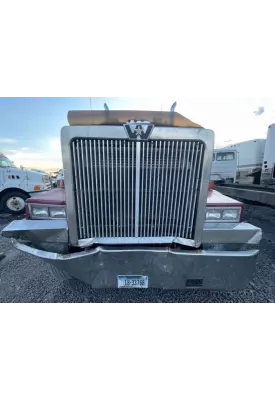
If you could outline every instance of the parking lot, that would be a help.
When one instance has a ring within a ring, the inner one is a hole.
[[[256,274],[246,289],[238,292],[222,292],[212,293],[201,291],[166,291],[149,289],[145,290],[95,290],[83,283],[73,280],[58,282],[49,272],[46,263],[39,259],[22,253],[14,249],[7,238],[0,237],[0,252],[4,252],[6,256],[0,263],[0,302],[161,302],[275,302],[275,210],[268,207],[246,204],[245,207],[244,220],[262,228],[263,232],[263,238],[261,242]],[[9,223],[9,219],[0,215],[0,231]]]

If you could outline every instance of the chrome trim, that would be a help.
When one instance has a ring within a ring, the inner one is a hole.
[[[153,213],[155,220],[156,218],[156,211],[155,204],[156,206],[155,197],[155,193],[153,190],[152,203],[152,215]],[[156,166],[157,155],[157,151],[156,151],[158,143],[159,142],[155,141],[155,152],[154,163]],[[156,167],[154,170],[153,185],[153,187],[155,187],[156,179]],[[151,232],[150,236],[153,236],[153,223],[151,226]],[[157,193],[158,191],[158,186],[157,188]]]
[[[2,232],[2,236],[9,238],[18,239],[31,242],[33,246],[37,249],[64,253],[68,253],[68,233],[67,224],[66,220],[20,220],[11,222]]]
[[[128,213],[127,213],[128,215],[127,223],[128,229],[128,238],[130,235],[130,194],[128,197],[128,209],[127,207]],[[130,168],[128,168],[127,175],[128,179],[127,183],[128,191],[130,188]],[[128,152],[130,155],[130,142],[128,142]]]
[[[198,177],[200,172],[198,168],[196,168],[197,172],[196,177],[195,190],[193,192],[193,200],[194,198],[195,193],[199,188],[199,184]],[[202,164],[201,165],[202,152],[201,150],[200,155],[200,157],[198,161],[199,168],[201,168]],[[194,218],[195,211],[195,207],[192,208],[192,213],[191,220],[195,219]]]
[[[67,210],[70,238],[70,244],[78,246],[78,232],[75,209],[75,200],[73,194],[73,179],[74,173],[73,168],[73,164],[70,159],[70,143],[72,139],[77,138],[84,140],[89,138],[94,140],[103,138],[111,140],[118,139],[127,139],[127,135],[123,126],[72,126],[62,128],[61,135],[61,139],[62,153],[64,169],[65,187],[67,206]],[[151,135],[150,140],[193,140],[203,142],[205,147],[204,157],[202,166],[201,183],[198,199],[198,206],[195,225],[194,238],[190,243],[195,247],[199,247],[201,240],[204,221],[204,217],[209,180],[212,160],[213,146],[213,132],[202,128],[189,128],[167,127],[155,127]],[[140,142],[133,140],[131,146]],[[181,242],[180,234],[175,240]],[[134,207],[132,211],[135,212],[135,208],[134,199],[132,199]],[[160,236],[158,231],[155,233],[156,237]],[[135,231],[135,235],[137,234],[136,230],[137,224],[136,220]],[[151,243],[151,238],[148,238],[148,243]]]
[[[78,240],[78,246],[82,248],[86,248],[95,244],[101,245],[111,245],[118,244],[116,245],[123,244],[127,245],[140,244],[170,244],[175,243],[180,244],[184,246],[190,247],[194,247],[194,242],[193,240],[175,237],[166,237],[161,236],[157,237],[116,237],[108,238],[104,237],[100,238],[91,238]]]
[[[170,143],[170,141],[168,141],[167,144],[167,153],[163,152],[163,156],[167,155],[167,160],[165,174],[165,181],[164,186],[166,189],[167,185],[167,181],[169,162]],[[163,203],[161,208],[162,210],[162,221],[163,221],[165,217],[165,213],[166,213],[166,217],[169,210],[166,209],[166,196],[164,193]],[[164,236],[164,231],[165,227],[163,223],[162,226],[159,224],[161,226],[160,235],[160,236]],[[147,178],[146,181],[147,183]]]
[[[112,178],[111,176],[112,186],[112,207],[113,215],[115,215],[115,210],[114,193],[114,171],[113,154],[113,140],[111,140],[111,172]],[[115,236],[115,226],[113,223],[113,236]],[[96,236],[98,236],[97,234]]]
[[[206,244],[255,244],[255,245],[259,244],[262,238],[262,232],[261,228],[256,227],[248,223],[232,223],[224,222],[223,224],[217,223],[206,222],[204,225],[202,240],[203,245]]]
[[[222,258],[230,256],[243,257],[248,257],[252,255],[257,255],[259,251],[258,250],[242,251],[224,251],[206,250],[208,251],[193,249],[191,251],[185,250],[174,250],[169,247],[149,248],[140,248],[134,247],[122,248],[124,247],[116,248],[110,248],[102,246],[97,246],[96,248],[82,252],[67,254],[50,253],[42,250],[38,250],[24,244],[20,243],[15,239],[12,239],[12,244],[18,249],[33,255],[40,257],[49,259],[64,260],[64,261],[72,259],[76,260],[85,257],[102,252],[111,254],[120,253],[168,253],[183,256],[193,256],[197,257],[206,256],[213,256],[217,257]]]
[[[246,223],[211,223],[207,222],[204,225],[202,237],[202,244],[221,244],[225,243],[229,244],[231,243],[235,244],[239,243],[244,244],[257,244],[260,242],[262,235],[261,229],[250,224]],[[53,220],[19,220],[13,221],[3,229],[2,236],[10,238],[19,238],[21,234],[28,236],[31,232],[35,232],[38,241],[42,241],[43,236],[48,235],[46,231],[50,231],[57,239],[60,231],[68,232],[68,225],[66,219],[55,219]],[[123,239],[122,244],[126,244],[123,237],[119,239]],[[93,238],[89,244],[89,245],[93,245]],[[156,238],[150,238],[154,240]]]
[[[108,167],[107,172],[107,183],[109,189],[110,186],[110,172]],[[111,219],[111,205],[109,200],[108,205],[108,216],[110,222]],[[106,151],[107,155],[107,165],[110,165],[109,154],[108,150]],[[113,227],[109,226],[109,233],[111,237],[112,234],[112,228]],[[96,236],[94,235],[93,235],[91,236]],[[90,199],[90,196],[89,197]]]
[[[160,199],[159,203],[160,205],[159,209],[162,210],[163,206],[162,199],[163,195],[163,188],[164,174],[164,170],[162,167],[161,178],[160,195]],[[155,236],[160,236],[161,231],[160,230],[160,224],[161,212],[160,210],[159,214],[158,223],[158,229],[157,227],[158,234]],[[163,142],[163,157],[162,161],[164,165],[165,159],[165,148],[166,142]],[[160,150],[162,146],[160,141]]]
[[[91,164],[91,168],[92,172],[95,176],[95,189],[94,187],[95,193],[95,199],[97,210],[99,210],[99,205],[98,192],[97,187],[98,189],[98,177],[94,172],[92,162]],[[97,213],[98,229],[98,233],[99,237],[101,235],[100,230],[100,217],[98,211]],[[93,156],[96,163],[96,149],[95,145],[94,145],[92,154],[93,152],[94,153]],[[95,139],[94,141],[93,140],[94,144],[96,143]],[[92,155],[91,154],[91,158],[90,163],[92,159]],[[91,141],[90,144],[91,146]]]
[[[123,214],[122,216],[123,211],[123,207],[122,192],[122,150],[121,141],[119,141],[119,161],[120,159],[119,166],[119,198],[120,196],[119,203],[119,213],[120,231],[120,236],[123,236]]]
[[[154,128],[154,125],[148,122],[144,121],[137,121],[131,122],[131,121],[128,123],[123,125],[129,139],[132,140],[141,139],[145,139],[145,140],[149,139]],[[143,129],[146,128],[145,130]]]
[[[158,142],[150,142],[151,144],[151,149],[150,154],[151,152],[150,161],[149,180],[150,184],[152,182],[152,178],[153,160],[153,144],[155,144]],[[150,212],[148,212],[147,231],[144,236],[150,236]],[[151,202],[151,191],[149,191],[149,193],[148,204],[150,205],[151,213],[153,213],[153,206]],[[146,214],[144,217],[145,222],[144,225],[144,230],[145,232],[146,222]],[[149,146],[147,146],[147,163],[148,161],[148,156]],[[154,170],[156,169],[155,167]],[[154,191],[153,192],[154,194]]]
[[[172,173],[173,159],[175,143],[178,145],[179,142],[178,141],[176,142],[172,142],[171,157],[170,170],[168,186],[168,193],[170,193],[171,187],[171,177]],[[165,223],[165,227],[167,231],[167,235],[169,235],[169,231],[168,216],[168,212],[166,212]],[[170,213],[170,207],[169,209],[171,198],[171,197],[173,198],[174,196],[167,196],[167,209]],[[175,169],[173,173],[174,178],[177,170]],[[170,223],[171,225],[171,218],[169,218]],[[149,199],[149,205],[150,203],[150,197]],[[148,221],[149,223],[149,220]]]
[[[187,211],[190,205],[188,201],[187,201],[190,191],[190,179],[187,180],[187,176],[188,170],[187,167],[185,171],[184,188],[184,201],[182,201],[181,214],[180,219],[181,221],[183,216],[184,225],[183,223],[182,235],[181,233],[180,235],[180,227],[179,230],[178,236],[180,236],[184,235],[185,231],[185,228],[189,226],[186,224],[187,220]],[[187,160],[188,163],[190,154],[191,143],[189,141]],[[193,162],[193,151],[192,154],[192,158],[191,165]],[[184,218],[183,215],[183,209],[184,211]],[[184,205],[187,204],[187,205],[185,208]],[[186,188],[186,184],[187,186],[187,191]],[[194,144],[193,142],[193,146],[194,148]]]
[[[182,152],[183,142],[180,142],[180,149],[179,162],[181,165],[182,161]],[[178,174],[176,187],[177,186],[178,188],[179,184],[180,174],[180,169],[178,169]],[[175,204],[177,204],[178,195],[179,191],[177,191],[175,197]],[[173,219],[175,219],[176,213],[176,207],[173,207],[174,210],[173,215]],[[179,208],[177,211],[177,216],[178,214],[178,212]],[[183,144],[186,145],[186,144],[187,143]],[[184,165],[184,162],[183,163]]]
[[[51,231],[68,230],[68,225],[66,219],[42,220],[29,220],[23,219],[21,220],[17,220],[13,221],[2,230],[2,236],[7,237],[18,237],[17,232],[26,232],[34,230],[40,231],[44,231],[51,230]]]
[[[116,158],[115,165],[116,172],[115,177],[116,177],[115,182],[116,186],[115,188],[117,192],[118,190],[117,184],[118,182],[118,159],[117,144],[115,148],[116,149],[115,154],[115,160]],[[116,202],[116,212],[117,221],[119,221],[119,210],[118,199]],[[119,226],[117,222],[117,236],[119,236]]]
[[[79,215],[81,223],[77,225],[80,230],[80,232],[83,231],[83,233],[80,233],[80,235],[85,234],[85,229],[81,227],[85,226],[84,225],[84,212],[83,191],[81,175],[81,171],[80,167],[77,162],[77,164],[75,167],[78,174],[78,178],[80,195],[80,206],[78,203],[78,209],[80,209]],[[79,146],[77,146],[77,154],[78,156],[77,158],[79,161],[80,157]]]
[[[134,221],[135,213],[135,206],[134,189],[134,179],[135,175],[134,170],[134,159],[133,155],[135,150],[134,143],[132,143],[132,210],[131,214]],[[133,233],[132,231],[131,235],[135,235],[134,226],[134,224],[132,224]]]
[[[138,238],[139,234],[139,212],[140,202],[139,198],[140,190],[140,144],[141,146],[140,142],[137,142],[136,147],[136,175],[135,200],[135,237]]]
[[[248,285],[252,278],[256,268],[256,260],[259,250],[235,251],[200,250],[194,249],[189,251],[174,249],[169,247],[157,248],[144,248],[117,246],[113,248],[99,246],[93,249],[72,254],[60,254],[31,248],[13,239],[13,245],[19,250],[34,256],[39,257],[60,270],[66,272],[68,276],[72,276],[89,284],[94,288],[106,288],[117,287],[117,275],[132,275],[143,274],[149,276],[149,286],[153,288],[172,289],[186,289],[187,280],[199,278],[202,282],[200,289],[225,289],[229,290],[236,289],[241,289]]]
[[[90,196],[88,196],[89,210],[90,218],[91,234],[93,237],[95,234],[94,232],[93,234],[92,219],[92,209],[93,209],[93,215],[94,213],[94,209],[91,205],[91,201]],[[88,189],[88,193],[92,192],[91,191],[91,187],[90,180],[91,182],[90,171],[91,173],[90,168],[87,168],[87,175]],[[87,145],[85,149],[86,155],[86,159],[88,159],[88,147]]]

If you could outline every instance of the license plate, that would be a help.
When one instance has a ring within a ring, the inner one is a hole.
[[[118,288],[148,288],[148,276],[134,276],[130,275],[132,276],[118,276]]]

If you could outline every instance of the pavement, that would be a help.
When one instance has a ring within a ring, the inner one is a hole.
[[[18,303],[43,302],[81,302],[151,302],[155,303],[180,302],[275,302],[275,209],[258,205],[245,204],[244,220],[262,228],[263,232],[263,238],[260,244],[260,253],[258,259],[256,272],[253,279],[245,290],[232,292],[220,292],[214,293],[196,290],[186,291],[168,291],[152,289],[142,290],[119,290],[115,289],[101,290],[95,290],[85,284],[74,279],[62,282],[57,281],[49,272],[47,263],[14,249],[9,240],[0,236],[0,253],[3,252],[5,256],[0,262],[0,302],[14,302]],[[0,231],[10,222],[10,216],[0,217]]]

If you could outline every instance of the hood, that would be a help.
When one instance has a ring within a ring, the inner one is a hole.
[[[26,170],[26,174],[27,174],[29,180],[35,180],[33,179],[40,181],[42,181],[42,178],[44,174],[43,173],[31,170]]]

